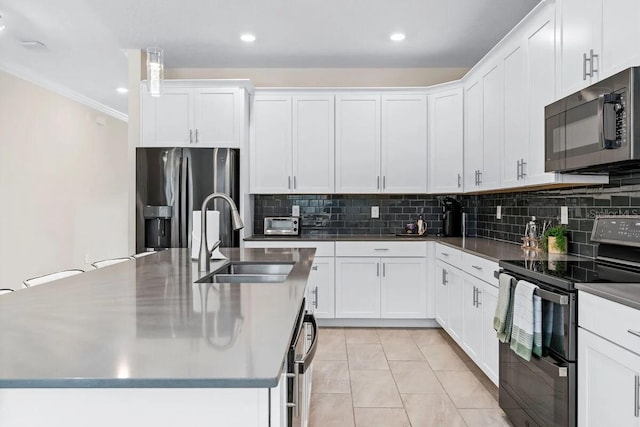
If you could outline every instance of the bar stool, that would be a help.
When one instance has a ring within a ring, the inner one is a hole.
[[[116,258],[98,261],[91,264],[96,269],[116,264],[128,261],[129,261],[133,258],[127,257],[122,257],[120,258]]]
[[[143,257],[156,253],[156,251],[147,251],[149,252],[144,252],[132,255],[132,258],[139,258]]]
[[[84,270],[76,269],[72,269],[70,270],[66,270],[55,273],[50,274],[28,279],[23,282],[26,288],[43,284],[59,279],[79,274],[84,273]]]
[[[4,289],[0,289],[0,295],[2,295],[13,292],[15,291],[13,289],[3,288]]]

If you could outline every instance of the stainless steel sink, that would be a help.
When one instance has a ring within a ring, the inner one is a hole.
[[[275,274],[215,274],[206,282],[215,283],[281,283],[287,280],[287,275]]]
[[[239,263],[232,263],[228,266],[229,270],[229,274],[238,275],[244,274],[255,275],[284,275],[285,277],[289,274],[293,267],[294,263],[254,263],[243,262]]]
[[[197,281],[199,283],[282,283],[286,280],[295,263],[279,263],[257,262],[232,262],[225,265],[221,268]]]

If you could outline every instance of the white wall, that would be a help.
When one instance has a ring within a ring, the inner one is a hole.
[[[24,279],[69,268],[87,268],[86,259],[90,262],[106,258],[128,255],[127,241],[128,177],[127,124],[104,114],[4,72],[0,71],[0,287],[18,288]]]

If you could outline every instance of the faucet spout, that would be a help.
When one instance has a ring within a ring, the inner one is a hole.
[[[210,269],[210,259],[213,251],[221,244],[219,240],[210,251],[208,248],[206,236],[207,236],[207,226],[206,213],[208,206],[213,199],[223,199],[229,204],[231,211],[231,220],[233,229],[236,230],[242,229],[244,226],[236,205],[232,199],[225,193],[212,193],[204,199],[201,209],[201,234],[198,264],[199,271],[204,272],[208,272]]]

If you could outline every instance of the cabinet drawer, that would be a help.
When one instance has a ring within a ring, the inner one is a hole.
[[[336,242],[336,256],[353,257],[426,257],[426,246],[425,242],[402,242],[382,241],[378,242],[370,241],[363,241],[361,242]]]
[[[584,292],[580,291],[578,298],[578,320],[579,326],[640,355],[640,337],[628,332],[631,330],[640,333],[640,311],[630,307]]]
[[[453,248],[439,243],[436,243],[436,258],[455,266],[459,269],[462,261],[462,252],[458,249]]]
[[[469,274],[497,287],[498,283],[493,274],[498,268],[498,264],[497,263],[478,256],[462,252],[462,269]]]
[[[244,248],[316,248],[315,258],[324,256],[331,257],[335,256],[335,243],[331,241],[329,242],[311,241],[289,240],[280,240],[276,241],[244,241]]]

